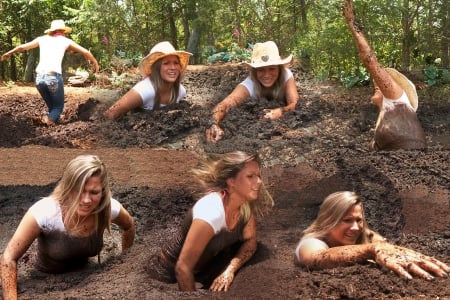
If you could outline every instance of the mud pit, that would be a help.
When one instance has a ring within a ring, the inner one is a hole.
[[[301,99],[297,111],[289,113],[279,121],[262,120],[262,107],[270,104],[249,101],[231,112],[223,123],[227,138],[215,145],[205,144],[204,129],[208,126],[210,109],[246,76],[246,69],[236,66],[190,67],[183,81],[188,91],[187,102],[177,105],[167,112],[131,113],[114,122],[105,122],[100,114],[118,98],[118,91],[101,89],[98,85],[82,88],[66,87],[66,106],[62,123],[53,127],[40,126],[33,118],[45,112],[44,103],[33,86],[0,86],[0,208],[1,250],[5,247],[26,209],[39,198],[47,195],[55,185],[65,164],[79,153],[99,154],[110,169],[114,195],[135,217],[137,225],[136,243],[126,255],[118,255],[118,238],[116,230],[107,240],[100,265],[94,261],[83,271],[59,275],[50,275],[38,272],[32,266],[33,246],[19,262],[19,298],[25,299],[325,299],[450,299],[449,279],[436,279],[429,283],[416,278],[408,282],[375,265],[369,264],[310,272],[293,265],[293,252],[302,230],[313,220],[322,199],[331,192],[348,189],[363,195],[368,220],[371,226],[392,241],[418,250],[450,263],[449,175],[450,95],[441,89],[420,89],[419,117],[431,146],[425,151],[369,152],[368,147],[376,117],[376,108],[369,103],[372,87],[361,87],[348,91],[333,83],[318,83],[294,68]],[[193,193],[198,188],[188,173],[203,152],[224,152],[237,149],[257,151],[265,161],[265,180],[277,205],[258,225],[259,250],[254,257],[238,274],[228,293],[213,293],[201,288],[195,293],[180,293],[176,284],[165,284],[148,278],[143,269],[147,258],[176,230],[184,213],[194,202]]]

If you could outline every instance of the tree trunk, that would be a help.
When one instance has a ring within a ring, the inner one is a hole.
[[[408,69],[410,65],[410,47],[411,35],[413,34],[411,31],[410,24],[409,5],[410,1],[408,0],[403,0],[403,7],[401,20],[402,24],[403,35],[402,42],[402,55],[401,68],[404,70],[408,70]]]
[[[442,21],[443,25],[441,33],[441,58],[442,66],[445,68],[450,68],[449,54],[450,48],[450,34],[449,36],[450,28],[450,0],[444,0],[441,9]]]

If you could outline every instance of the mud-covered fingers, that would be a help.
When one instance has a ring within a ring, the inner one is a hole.
[[[427,259],[424,259],[417,264],[422,268],[422,269],[427,271],[428,272],[440,277],[448,277],[449,269],[447,265],[434,258],[430,257],[427,257]]]
[[[414,263],[409,263],[407,266],[407,270],[411,273],[420,277],[426,280],[430,280],[434,279],[434,277],[422,268],[416,264]]]
[[[383,257],[377,257],[377,260],[376,258],[377,263],[389,269],[397,274],[401,277],[405,279],[410,280],[412,279],[412,277],[404,267],[395,260],[385,256]],[[405,266],[408,267],[409,265]]]
[[[347,20],[352,21],[354,17],[354,13],[353,9],[352,0],[344,0],[342,6],[342,13],[343,15]]]
[[[223,130],[217,125],[215,124],[210,127],[210,128],[206,130],[206,136],[207,140],[212,142],[216,142],[222,138],[224,133]]]
[[[234,278],[234,276],[230,274],[226,273],[224,273],[220,275],[215,279],[210,287],[210,290],[213,291],[228,291],[228,289],[232,282]]]

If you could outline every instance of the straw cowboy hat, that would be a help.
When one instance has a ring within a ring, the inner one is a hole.
[[[404,75],[395,69],[391,68],[384,68],[387,72],[394,80],[405,92],[406,93],[412,107],[413,107],[414,111],[416,111],[418,106],[418,95],[414,84]]]
[[[178,51],[173,47],[171,43],[165,41],[157,44],[153,47],[148,55],[144,58],[143,58],[138,67],[140,72],[142,76],[149,76],[151,73],[151,68],[154,63],[158,60],[167,56],[174,55],[178,56],[180,62],[181,68],[181,73],[185,70],[188,64],[191,53],[183,51]]]
[[[65,26],[65,22],[62,20],[53,20],[49,29],[48,29],[43,32],[47,34],[59,30],[64,30],[64,34],[65,32],[66,34],[72,32],[72,28],[68,27]]]
[[[278,48],[276,44],[272,41],[268,41],[264,43],[256,43],[253,48],[252,55],[250,63],[244,63],[254,68],[256,68],[273,65],[284,65],[290,63],[292,60],[292,54],[288,57],[283,59],[280,57]]]

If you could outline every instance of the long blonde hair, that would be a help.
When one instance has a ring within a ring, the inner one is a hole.
[[[369,243],[366,233],[367,229],[367,223],[364,214],[363,206],[360,198],[356,193],[348,191],[340,191],[331,194],[325,198],[320,207],[317,217],[309,227],[303,231],[303,235],[302,239],[309,238],[316,238],[321,240],[325,240],[330,231],[339,223],[349,210],[355,205],[361,205],[363,226],[361,233],[356,242],[358,244]]]
[[[223,154],[210,154],[195,168],[192,171],[197,179],[205,190],[205,194],[212,192],[222,192],[227,190],[227,179],[236,177],[239,172],[243,169],[248,162],[256,161],[260,166],[261,164],[257,154],[251,154],[241,151],[234,151]],[[270,210],[274,204],[273,199],[262,181],[259,197],[256,201],[246,202],[240,207],[240,213],[246,223],[248,221],[252,213],[257,217],[261,217],[266,212]]]
[[[279,74],[277,79],[273,87],[267,88],[262,85],[257,78],[257,68],[251,68],[250,73],[250,77],[254,83],[255,96],[259,99],[263,98],[269,100],[275,100],[281,104],[286,104],[285,95],[285,75],[286,71],[284,65],[278,65],[279,70]]]
[[[111,220],[111,194],[107,169],[98,156],[92,155],[79,155],[68,163],[59,182],[51,194],[51,197],[60,203],[61,208],[65,215],[63,220],[65,224],[76,224],[79,222],[77,214],[77,211],[83,190],[88,179],[93,176],[99,176],[101,180],[102,190],[102,196],[97,208],[93,213],[95,217],[95,232],[101,235],[106,228],[110,232]],[[77,233],[76,226],[70,233]]]
[[[154,87],[155,92],[155,96],[154,105],[152,110],[156,110],[160,108],[161,102],[160,90],[162,85],[164,84],[164,80],[161,78],[160,71],[163,58],[159,58],[151,67],[151,72],[150,79]],[[180,87],[182,74],[180,71],[180,74],[176,80],[171,88],[168,105],[175,104],[178,98]],[[178,61],[180,61],[179,57],[177,56]]]

